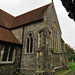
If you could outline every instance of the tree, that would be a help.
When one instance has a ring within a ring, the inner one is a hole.
[[[68,60],[70,60],[74,59],[75,61],[75,56],[74,49],[72,48],[67,44],[65,44],[65,48],[68,56]]]
[[[68,13],[68,16],[75,21],[75,0],[61,0],[63,5],[66,9]]]

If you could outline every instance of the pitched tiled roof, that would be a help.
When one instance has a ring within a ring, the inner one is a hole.
[[[10,29],[11,28],[17,27],[22,25],[25,24],[35,21],[39,20],[39,19],[43,18],[44,14],[45,13],[47,9],[50,4],[49,4],[47,5],[46,5],[37,9],[31,11],[16,17],[13,16],[0,9],[0,25]]]
[[[7,28],[11,28],[14,23],[14,19],[15,19],[13,16],[4,11],[0,9],[0,25],[6,27]]]
[[[21,44],[19,42],[12,33],[11,31],[2,27],[0,27],[0,40],[3,41],[12,43]]]
[[[50,4],[46,5],[37,9],[33,10],[22,15],[16,17],[15,20],[15,24],[12,26],[14,27],[18,26],[29,23],[35,21],[39,20],[39,19],[43,18],[44,14],[45,13],[47,9]]]

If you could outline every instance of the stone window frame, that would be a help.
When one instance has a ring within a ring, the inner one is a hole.
[[[1,51],[1,53],[0,64],[5,64],[10,63],[14,63],[15,59],[15,57],[16,51],[14,47],[12,58],[12,61],[9,61],[10,48],[12,45],[9,46],[8,55],[7,56],[7,60],[6,61],[2,61],[3,57],[4,51],[6,45],[5,44]]]
[[[34,54],[34,41],[33,32],[31,31],[29,32],[28,32],[26,40],[26,45],[25,50],[25,54]],[[30,40],[29,43],[29,52],[27,52],[27,40],[29,37],[29,41],[30,39],[29,34],[31,33],[33,35],[31,36],[33,39],[33,43],[32,52],[30,52],[30,47],[31,43],[30,45],[31,41]]]
[[[58,34],[58,30],[55,22],[53,22],[52,25],[52,32],[53,44],[53,51],[55,52],[59,52],[59,45]],[[55,36],[56,36],[56,37],[55,38]]]

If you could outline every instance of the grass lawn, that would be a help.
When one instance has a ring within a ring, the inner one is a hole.
[[[75,63],[69,62],[69,67],[71,70],[64,75],[67,75],[72,72],[75,71]]]
[[[69,71],[64,69],[64,70],[58,71],[58,72],[56,72],[56,75],[68,75],[71,72],[75,71],[75,63],[69,62],[68,64],[69,64],[69,67],[72,70]],[[67,72],[66,74],[63,73]],[[68,71],[68,72],[67,72]]]
[[[72,68],[72,70],[75,69],[75,63],[69,62],[69,66],[71,70]]]

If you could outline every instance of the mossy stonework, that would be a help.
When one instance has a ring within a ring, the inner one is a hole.
[[[14,35],[17,40],[21,43],[21,45],[15,44],[14,43],[10,43],[10,47],[11,45],[12,44],[13,44],[13,46],[15,50],[15,52],[12,47],[13,52],[13,56],[11,51],[11,46],[8,51],[7,50],[6,52],[7,48],[5,48],[4,45],[8,44],[8,42],[4,43],[0,43],[0,74],[3,75],[55,75],[55,72],[58,70],[65,68],[67,68],[67,62],[68,62],[66,53],[65,49],[65,45],[64,45],[65,43],[62,38],[61,35],[61,30],[59,24],[54,7],[53,3],[49,4],[51,5],[45,6],[48,8],[42,7],[45,9],[39,8],[41,9],[35,9],[38,10],[43,10],[41,11],[42,13],[44,12],[43,16],[40,18],[37,19],[37,16],[33,15],[33,18],[34,21],[31,20],[30,23],[24,24],[21,25],[21,26],[14,28],[11,29],[12,34]],[[6,59],[5,57],[3,60],[4,54],[5,56],[9,57]],[[36,11],[34,10],[28,13],[30,15],[29,13],[35,12]],[[13,62],[13,58],[11,60],[11,56],[14,57],[14,61]],[[41,13],[40,14],[36,14],[40,17],[40,16]],[[9,61],[10,59],[12,62],[11,64]],[[7,51],[8,55],[7,54],[5,55],[5,54]],[[8,62],[3,62],[3,61],[7,61]],[[36,19],[34,19],[35,16]],[[4,49],[3,51],[3,47],[4,47]],[[28,21],[31,19],[27,20]],[[26,15],[25,13],[24,15]],[[11,55],[10,55],[10,52],[11,54]],[[23,17],[24,19],[24,16]]]

